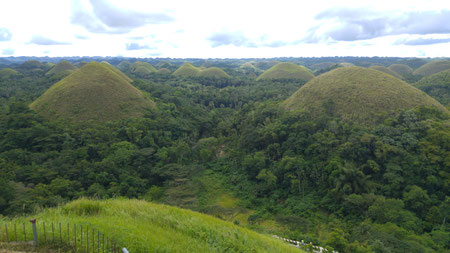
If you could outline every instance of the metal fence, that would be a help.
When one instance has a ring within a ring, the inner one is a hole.
[[[19,223],[0,223],[0,243],[17,245],[24,244],[31,244],[35,246],[50,246],[51,248],[64,249],[69,252],[104,253],[129,252],[121,248],[120,244],[94,227],[84,224],[73,224],[57,222],[39,222],[34,219],[29,222]]]

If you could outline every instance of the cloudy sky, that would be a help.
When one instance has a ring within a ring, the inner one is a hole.
[[[248,0],[206,1],[148,0],[5,0],[0,11],[0,56],[125,56],[134,57],[211,58],[350,56],[450,57],[450,0],[403,0],[354,1],[312,0],[308,1],[296,0],[258,1]]]

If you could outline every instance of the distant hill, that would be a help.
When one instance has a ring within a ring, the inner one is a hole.
[[[156,67],[159,69],[164,68],[168,69],[172,68],[173,65],[169,62],[164,60],[161,61],[157,63],[159,64],[156,64]]]
[[[189,77],[194,77],[198,75],[198,74],[201,70],[190,63],[185,63],[177,69],[177,70],[172,74],[176,76]]]
[[[389,66],[388,69],[396,73],[402,77],[404,77],[410,74],[412,74],[413,70],[412,68],[405,64],[393,64]]]
[[[50,69],[46,74],[47,75],[58,75],[65,76],[70,74],[76,70],[77,70],[77,68],[69,62],[65,61],[61,61]]]
[[[397,114],[399,111],[423,105],[428,106],[434,106],[443,111],[447,111],[441,104],[426,94],[401,80],[376,70],[360,67],[346,67],[336,69],[321,75],[308,82],[284,102],[284,107],[291,111],[302,110],[310,111],[315,115],[320,115],[326,113],[336,116],[347,122],[352,122],[363,125],[373,126],[378,119]]]
[[[369,68],[374,69],[380,71],[393,76],[400,79],[402,78],[402,76],[390,70],[390,69],[383,66],[381,66],[375,65],[377,66],[372,66]]]
[[[3,79],[8,79],[14,77],[15,77],[22,75],[17,71],[13,69],[9,68],[2,68],[4,69],[0,69],[0,78]]]
[[[323,63],[318,63],[311,66],[310,67],[311,70],[315,71],[328,68],[334,65],[336,65],[336,63],[330,62],[321,62]]]
[[[450,61],[433,61],[424,65],[417,69],[412,73],[415,75],[425,76],[429,76],[431,75],[445,70],[450,69]]]
[[[413,85],[426,93],[437,100],[442,104],[446,106],[450,106],[450,70],[446,70],[423,78],[419,81]]]
[[[160,68],[157,72],[157,73],[162,74],[169,74],[172,72],[168,69],[166,68]]]
[[[224,78],[231,78],[228,74],[221,69],[216,67],[211,67],[201,70],[198,74],[197,73],[198,77],[211,78],[219,79]]]
[[[9,222],[20,224],[26,220],[28,221],[32,218],[36,218],[38,222],[45,222],[49,228],[52,223],[64,222],[63,227],[63,234],[67,234],[67,228],[66,224],[70,224],[70,234],[74,236],[73,225],[82,224],[84,229],[89,228],[101,233],[111,240],[115,241],[119,248],[126,247],[129,252],[281,252],[304,252],[280,240],[267,235],[258,233],[211,216],[188,210],[166,205],[152,203],[140,200],[126,200],[122,199],[98,201],[94,200],[81,199],[69,203],[57,208],[46,209],[30,217],[13,219]],[[60,239],[63,245],[70,245],[73,240],[63,235]],[[50,240],[42,240],[41,244],[55,244]],[[80,227],[78,227],[78,236],[80,236]],[[95,243],[100,242],[95,238]]]
[[[120,62],[117,66],[119,70],[124,71],[128,71],[130,69],[131,65],[131,63],[127,61],[124,61]]]
[[[157,106],[141,92],[129,83],[128,79],[114,71],[112,66],[106,63],[90,62],[81,68],[52,86],[40,97],[30,105],[30,108],[49,119],[62,118],[72,121],[81,122],[91,121],[98,122],[102,122],[143,116],[146,111],[154,109]]]
[[[354,64],[346,62],[343,62],[338,64],[342,67],[351,67],[356,66]]]
[[[287,79],[291,79],[304,81],[308,81],[315,77],[306,67],[297,65],[293,63],[289,63],[285,62],[286,63],[279,63],[267,70],[256,79],[259,80],[264,80]]]
[[[149,63],[145,62],[135,61],[130,67],[130,72],[134,74],[140,76],[144,76],[153,73],[157,71],[154,66]]]

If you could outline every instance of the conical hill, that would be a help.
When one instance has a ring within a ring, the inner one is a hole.
[[[50,69],[46,74],[47,75],[68,75],[78,69],[74,66],[74,65],[69,62],[65,61],[61,61]]]
[[[279,63],[267,70],[256,79],[259,80],[268,80],[287,79],[291,79],[303,81],[305,82],[311,80],[314,76],[306,67],[297,65],[293,63],[283,62],[285,63]]]
[[[450,69],[450,61],[445,61],[439,60],[441,61],[433,61],[421,66],[420,68],[416,69],[413,73],[414,75],[425,76],[429,76],[436,73],[449,69]]]
[[[189,77],[194,77],[198,75],[198,74],[201,70],[190,63],[185,63],[177,69],[177,70],[172,74],[176,76]]]
[[[412,68],[407,65],[403,64],[393,64],[389,66],[388,69],[398,74],[403,77],[408,76],[406,75],[412,74],[413,70]]]
[[[198,74],[199,77],[210,78],[216,79],[231,78],[226,72],[219,68],[215,67],[211,67],[209,68],[208,68],[201,70]]]
[[[108,67],[109,64],[94,62],[90,62],[81,68],[52,86],[40,97],[30,105],[30,108],[36,111],[40,114],[50,119],[61,118],[71,121],[80,122],[92,121],[97,122],[104,122],[142,116],[146,111],[154,109],[156,106],[154,102],[149,99],[140,91],[129,83],[123,76],[112,70],[112,66]]]
[[[293,111],[302,110],[309,111],[315,116],[319,116],[326,113],[336,116],[347,122],[353,122],[361,125],[372,126],[376,124],[377,120],[390,116],[396,115],[399,111],[423,105],[428,106],[434,106],[443,111],[449,112],[441,104],[426,94],[403,81],[382,72],[371,69],[359,67],[347,67],[336,69],[321,75],[313,79],[303,86],[289,98],[283,104],[286,109]]]
[[[394,72],[388,68],[387,68],[383,66],[375,65],[376,66],[372,66],[369,68],[374,69],[380,71],[400,79],[403,77],[401,76],[395,72]]]

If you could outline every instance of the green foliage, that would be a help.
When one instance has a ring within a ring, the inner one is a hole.
[[[423,78],[419,81],[413,84],[415,87],[423,91],[440,102],[442,104],[446,106],[450,106],[450,70],[446,70],[448,71],[443,71]]]
[[[17,71],[13,69],[9,68],[2,68],[4,69],[0,69],[0,79],[8,79],[20,76],[20,73]]]

